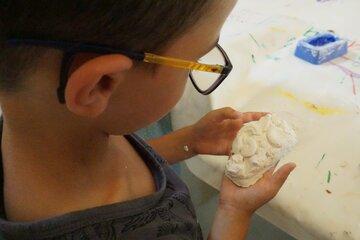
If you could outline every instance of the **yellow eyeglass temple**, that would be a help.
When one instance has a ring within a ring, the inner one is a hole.
[[[161,56],[149,53],[145,53],[145,57],[143,61],[148,63],[152,63],[156,64],[165,65],[173,67],[186,69],[190,70],[194,70],[208,72],[221,74],[223,72],[224,66],[218,65],[213,65],[205,64],[189,61],[174,58],[166,57]]]

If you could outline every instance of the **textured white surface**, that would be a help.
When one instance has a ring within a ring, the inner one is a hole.
[[[360,70],[360,28],[356,27],[359,22],[360,0],[337,0],[321,2],[313,0],[277,0],[271,1],[241,0],[230,18],[223,32],[222,42],[234,64],[235,68],[232,74],[215,93],[208,97],[201,96],[189,85],[183,99],[174,110],[172,114],[174,128],[178,128],[194,122],[210,110],[226,106],[230,106],[241,111],[259,111],[274,112],[285,115],[287,121],[297,125],[299,143],[292,152],[280,161],[279,165],[292,161],[297,164],[297,168],[275,199],[258,211],[258,214],[298,239],[351,239],[356,240],[360,239],[360,146]],[[349,53],[344,57],[320,66],[313,66],[294,57],[293,52],[298,39],[312,34],[317,30],[333,30],[339,35],[349,40]],[[227,157],[201,156],[187,163],[191,171],[198,177],[217,189],[222,178]]]
[[[230,157],[226,164],[225,171],[225,175],[237,185],[243,187],[248,187],[254,184],[262,177],[265,172],[276,165],[284,156],[290,152],[297,142],[296,134],[292,127],[284,120],[273,114],[268,114],[260,119],[259,121],[255,121],[245,124],[238,133],[233,143]]]

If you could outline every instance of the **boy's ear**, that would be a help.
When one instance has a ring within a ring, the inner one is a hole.
[[[68,80],[67,86],[65,90],[65,98],[68,109],[74,113],[81,116],[94,118],[104,112],[108,105],[109,99],[119,83],[123,80],[122,76],[124,72],[132,67],[132,61],[127,57],[122,55],[115,54],[111,55],[105,55],[94,58],[82,64],[71,73]]]

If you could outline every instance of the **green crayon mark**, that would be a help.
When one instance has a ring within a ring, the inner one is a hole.
[[[340,84],[343,84],[346,77],[347,76],[344,76],[341,81]]]
[[[314,27],[312,27],[306,31],[303,35],[303,36],[307,37],[312,36],[318,33],[318,32],[314,30]]]
[[[255,57],[252,53],[251,57],[252,55],[252,59],[253,63],[256,63]]]
[[[293,37],[291,38],[287,41],[283,47],[287,47],[293,44],[294,40],[297,40],[295,39],[297,38]]]
[[[275,56],[267,55],[266,54],[266,58],[269,59],[276,61],[280,60],[280,58]]]
[[[256,44],[260,49],[261,47],[261,46],[257,40],[255,39],[253,35],[249,33],[249,34],[252,39]]]
[[[318,163],[317,164],[316,168],[318,168],[321,162],[325,159],[326,155],[325,152],[322,156],[322,157]]]
[[[327,177],[327,183],[330,183],[331,179],[331,172],[329,169]]]

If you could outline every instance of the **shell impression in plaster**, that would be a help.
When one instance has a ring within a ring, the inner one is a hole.
[[[269,114],[263,117],[258,121],[251,122],[244,125],[238,133],[233,143],[231,155],[226,165],[225,172],[226,176],[232,180],[237,185],[243,187],[248,187],[254,184],[262,177],[265,172],[277,164],[281,158],[282,158],[291,151],[297,142],[297,137],[295,132],[291,126],[286,121],[279,118],[278,116]]]

